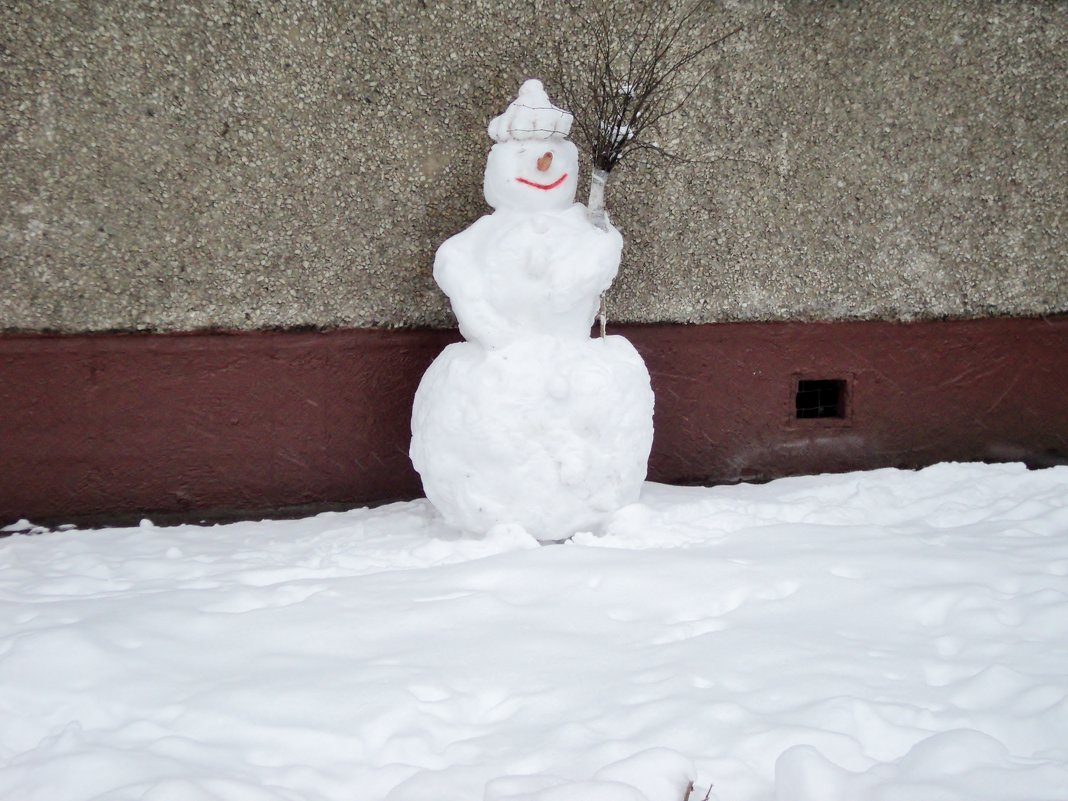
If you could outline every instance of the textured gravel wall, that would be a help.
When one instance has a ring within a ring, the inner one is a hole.
[[[6,2],[0,13],[0,329],[61,330],[252,328],[283,326],[449,325],[451,312],[430,276],[435,247],[486,211],[480,194],[488,119],[503,109],[524,77],[548,74],[553,41],[568,36],[567,17],[548,2],[396,0],[386,3],[246,3]],[[925,0],[839,4],[730,2],[709,30],[748,23],[710,62],[709,81],[663,135],[663,143],[696,162],[638,161],[621,166],[608,203],[628,242],[622,274],[611,296],[611,316],[631,322],[977,316],[1068,312],[1068,3]]]

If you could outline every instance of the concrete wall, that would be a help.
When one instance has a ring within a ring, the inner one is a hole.
[[[387,3],[241,3],[13,2],[0,9],[0,329],[81,331],[451,324],[450,312],[429,274],[436,245],[483,213],[480,172],[489,143],[483,128],[529,75],[547,74],[551,44],[568,26],[550,2],[395,0]],[[747,20],[748,28],[718,52],[707,86],[664,134],[664,144],[699,161],[722,155],[746,160],[694,164],[638,162],[622,166],[608,203],[629,244],[609,312],[617,321],[691,321],[1028,315],[1068,311],[1068,2],[925,1],[832,3],[731,2],[716,27]]]

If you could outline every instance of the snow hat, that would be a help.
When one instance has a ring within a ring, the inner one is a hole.
[[[530,79],[522,84],[517,97],[502,114],[491,121],[488,127],[488,134],[495,142],[500,143],[516,140],[549,139],[553,137],[567,137],[570,131],[573,119],[572,114],[553,105],[549,99],[540,80]]]

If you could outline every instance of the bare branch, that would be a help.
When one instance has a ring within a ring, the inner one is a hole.
[[[689,75],[691,65],[743,29],[740,25],[710,39],[702,38],[688,46],[701,22],[713,8],[712,0],[695,0],[672,13],[659,3],[644,3],[628,26],[603,5],[586,15],[573,0],[568,5],[590,43],[586,76],[589,85],[581,93],[571,80],[565,82],[563,96],[574,114],[577,132],[591,155],[595,168],[610,172],[629,152],[644,142],[645,135],[682,107],[705,81],[715,65],[706,66],[696,77]],[[566,72],[560,64],[561,76]]]
[[[565,68],[563,47],[556,48],[560,96],[574,116],[575,138],[585,147],[593,162],[589,211],[591,222],[603,229],[608,228],[603,195],[611,170],[632,153],[652,153],[679,163],[711,163],[729,161],[763,166],[761,161],[737,155],[718,155],[707,158],[683,158],[650,141],[650,135],[691,100],[719,64],[711,53],[746,28],[744,23],[714,34],[704,29],[716,6],[716,0],[641,0],[630,8],[593,0],[589,5],[577,0],[563,0],[586,41],[586,49],[576,56],[577,67]],[[605,306],[603,294],[599,318],[604,336]]]

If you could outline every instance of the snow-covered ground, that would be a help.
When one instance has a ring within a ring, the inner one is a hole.
[[[565,545],[539,545],[520,531],[504,529],[484,538],[463,537],[443,527],[425,501],[292,521],[60,532],[0,539],[0,798],[21,801],[151,800],[454,801],[682,801],[675,771],[690,758],[697,767],[696,798],[742,801],[1059,801],[1068,800],[1068,467],[1029,472],[1019,465],[940,465],[916,473],[888,470],[705,489],[647,485],[641,503],[618,513],[605,536],[579,535]],[[605,765],[635,757],[590,781]]]

